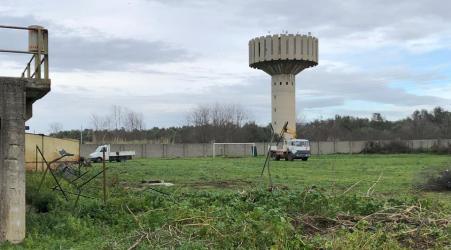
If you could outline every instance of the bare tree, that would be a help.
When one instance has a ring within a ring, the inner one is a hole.
[[[114,129],[117,130],[121,129],[123,127],[124,119],[124,114],[126,110],[126,109],[122,107],[117,105],[113,105],[111,109],[111,114],[112,124]]]
[[[232,135],[237,131],[237,129],[242,127],[247,120],[248,116],[247,113],[241,105],[233,104],[219,104],[217,103],[213,105],[205,105],[199,106],[193,110],[189,116],[188,121],[195,129],[195,136],[198,141],[206,143],[213,140],[222,141],[228,141],[239,140]]]
[[[95,114],[91,114],[91,119],[90,117],[92,127],[94,131],[93,136],[93,141],[96,142],[100,139],[103,144],[108,133],[107,132],[110,128],[111,122],[111,118],[107,116],[103,117]]]
[[[199,106],[191,112],[188,117],[188,123],[192,124],[194,126],[204,126],[209,124],[210,114],[210,109],[206,106]]]
[[[114,141],[127,140],[131,138],[139,138],[139,133],[134,133],[137,131],[141,131],[145,129],[143,114],[132,111],[124,107],[115,105],[111,107],[110,113],[104,116],[93,114],[91,116],[91,123],[93,130],[93,141],[97,141],[101,140],[102,144],[106,139],[110,141]]]
[[[124,125],[125,129],[128,131],[139,131],[144,129],[145,128],[143,116],[141,113],[137,113],[132,111],[127,111],[125,118]]]
[[[62,131],[63,129],[63,125],[61,123],[57,122],[52,122],[54,123],[49,124],[49,133],[52,134],[56,134]]]

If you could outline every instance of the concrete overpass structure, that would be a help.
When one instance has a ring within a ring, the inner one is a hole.
[[[48,31],[42,27],[38,26],[23,27],[7,26],[0,25],[0,28],[8,29],[23,30],[29,32],[29,49],[24,51],[0,49],[0,52],[30,54],[32,56],[25,69],[20,77],[0,77],[0,242],[8,241],[12,243],[20,243],[25,237],[25,215],[26,211],[25,196],[25,162],[24,158],[25,130],[25,122],[32,117],[32,107],[33,103],[47,94],[50,90],[50,86],[48,58]]]

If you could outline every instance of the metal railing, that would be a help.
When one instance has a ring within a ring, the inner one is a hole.
[[[49,67],[48,44],[48,30],[44,28],[38,26],[22,27],[14,26],[0,25],[0,28],[6,29],[25,30],[29,31],[29,51],[0,49],[0,52],[9,53],[30,54],[32,55],[21,75],[22,78],[27,78],[41,80],[41,79],[48,80],[49,78]],[[32,42],[36,42],[36,44],[31,44]],[[34,41],[33,38],[37,38]]]

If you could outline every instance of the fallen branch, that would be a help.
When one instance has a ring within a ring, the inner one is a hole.
[[[145,235],[141,235],[141,236],[133,245],[128,248],[128,250],[132,250],[136,248],[142,241],[144,239]]]
[[[380,180],[383,174],[382,171],[378,178],[376,182],[374,182],[374,183],[367,191],[367,192],[366,196],[368,197],[375,191],[373,190],[376,185]]]
[[[342,193],[342,195],[346,194],[348,192],[362,181],[363,180],[360,180],[358,181],[352,185],[346,190]]]

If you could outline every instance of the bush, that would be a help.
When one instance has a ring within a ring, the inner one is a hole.
[[[442,145],[438,143],[434,143],[431,148],[431,152],[439,154],[451,154],[451,145],[449,144],[445,146]]]
[[[451,171],[448,169],[444,170],[440,170],[428,169],[420,173],[420,178],[419,182],[421,183],[415,185],[416,188],[421,190],[432,191],[451,191]]]
[[[378,153],[386,154],[397,153],[408,153],[412,152],[412,151],[407,143],[403,141],[394,141],[384,142],[368,141],[370,142],[366,142],[365,146],[362,152],[371,154]]]

